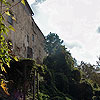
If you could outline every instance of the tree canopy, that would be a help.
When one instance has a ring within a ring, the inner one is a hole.
[[[48,54],[52,54],[52,53],[56,52],[56,50],[60,47],[63,42],[63,40],[61,40],[57,34],[53,33],[50,32],[45,38],[46,42],[45,40],[45,49]]]
[[[88,64],[83,62],[82,61],[80,65],[77,64],[77,60],[70,55],[72,54],[68,51],[67,50],[63,44],[62,46],[61,38],[58,43],[59,44],[61,45],[57,46],[59,47],[55,49],[55,45],[53,44],[55,39],[56,38],[54,38],[56,34],[52,33],[47,36],[47,37],[50,36],[50,38],[48,38],[47,43],[49,44],[47,48],[48,51],[49,45],[53,47],[52,48],[50,51],[49,55],[44,59],[44,63],[47,67],[48,68],[44,71],[46,72],[44,76],[44,81],[40,82],[40,92],[42,92],[44,94],[48,95],[47,100],[100,100],[97,98],[100,98],[99,93],[100,95],[100,90],[98,85],[99,81],[99,75],[98,75],[94,72],[95,68],[90,64]]]

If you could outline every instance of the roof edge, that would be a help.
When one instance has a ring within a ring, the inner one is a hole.
[[[26,5],[30,10],[31,15],[35,15],[34,14],[27,0],[25,0],[25,3]]]

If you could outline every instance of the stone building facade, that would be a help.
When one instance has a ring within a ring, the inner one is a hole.
[[[12,42],[12,53],[17,56],[21,58],[30,58],[34,59],[40,64],[42,63],[43,59],[46,55],[46,53],[44,49],[44,44],[45,38],[43,34],[35,22],[32,16],[34,15],[34,14],[31,9],[27,1],[25,0],[25,6],[21,3],[20,3],[12,8],[11,10],[10,8],[10,14],[15,17],[16,21],[13,20],[11,16],[4,15],[6,20],[5,23],[7,26],[11,25],[15,28],[15,32],[10,30],[6,39],[11,42]],[[11,96],[6,95],[0,85],[0,100],[15,100],[10,98],[14,97],[14,94],[16,94],[12,91],[18,92],[18,91],[22,89],[17,88],[19,89],[18,90],[14,87],[13,89],[13,84],[15,84],[17,78],[17,85],[19,85],[19,82],[22,81],[23,81],[23,86],[22,84],[23,90],[24,91],[20,91],[24,94],[24,100],[26,99],[27,100],[25,97],[26,97],[25,92],[27,91],[26,88],[27,86],[31,86],[33,88],[31,85],[33,84],[28,79],[28,78],[26,79],[26,72],[27,70],[27,75],[28,73],[30,78],[30,75],[27,69],[26,68],[32,69],[30,68],[29,68],[31,63],[30,62],[26,62],[26,60],[24,61],[27,63],[19,65],[18,61],[14,66],[13,68],[11,65],[10,69],[7,67],[8,68],[7,73],[10,73],[6,75],[7,80],[13,80],[12,84],[9,84],[8,86],[9,88],[10,86],[9,91],[11,87],[10,95]],[[18,0],[8,0],[11,1],[11,4],[15,4],[20,1]],[[31,67],[33,67],[32,65]],[[13,69],[14,68],[16,69]]]
[[[40,64],[43,60],[43,59],[46,55],[44,48],[44,44],[45,38],[43,34],[37,25],[32,17],[33,15],[34,17],[34,14],[31,9],[27,1],[25,0],[25,6],[21,3],[11,9],[11,13],[12,11],[14,18],[15,16],[16,21],[14,21],[10,16],[6,16],[8,17],[6,18],[8,23],[6,24],[11,25],[15,28],[15,32],[11,31],[9,32],[8,36],[8,40],[12,42],[13,46],[12,49],[13,53],[19,57],[24,58],[32,58],[36,60],[38,64],[39,62]],[[17,0],[15,1],[13,0],[10,2],[13,3],[13,4],[19,1]]]

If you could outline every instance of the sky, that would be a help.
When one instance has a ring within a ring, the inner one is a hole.
[[[30,5],[31,5],[34,15],[33,17],[35,21],[45,36],[49,34],[50,32],[58,34],[61,39],[64,40],[64,44],[70,51],[73,57],[77,59],[78,61],[82,61],[93,64],[96,64],[97,59],[98,61],[98,56],[100,55],[100,0],[58,0],[28,0]],[[99,28],[99,31],[96,30],[98,30]]]

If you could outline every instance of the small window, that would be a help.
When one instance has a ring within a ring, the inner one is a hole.
[[[13,20],[11,16],[8,16],[8,23],[11,25],[13,25]]]
[[[34,24],[32,20],[32,25],[34,28]]]
[[[27,41],[29,44],[29,36],[27,34]]]
[[[14,16],[11,10],[10,12],[9,10],[10,16],[8,16],[8,23],[11,25],[13,25],[13,21],[12,17]]]
[[[34,43],[34,35],[32,33],[32,40]]]
[[[33,52],[32,48],[28,47],[27,48],[27,58],[33,58]]]

